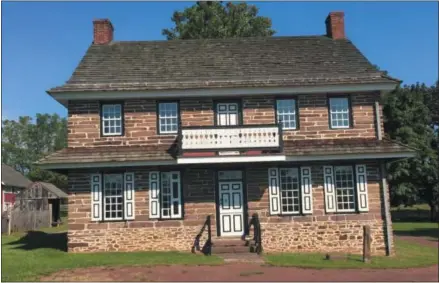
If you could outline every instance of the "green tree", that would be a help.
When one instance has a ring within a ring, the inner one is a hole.
[[[166,36],[168,40],[181,39],[221,38],[245,37],[260,36],[272,36],[275,32],[271,27],[271,20],[266,17],[258,16],[258,8],[253,5],[249,5],[245,2],[236,4],[229,2],[225,4],[222,2],[208,2],[200,1],[190,7],[184,9],[184,11],[175,11],[171,19],[174,23],[175,27],[168,29],[163,29],[162,34]]]
[[[31,181],[44,181],[52,183],[59,187],[64,188],[67,186],[67,181],[65,176],[41,169],[33,164],[46,155],[63,148],[67,146],[67,120],[56,114],[52,115],[48,114],[37,114],[34,123],[32,118],[28,116],[20,116],[17,121],[13,120],[2,120],[2,162],[13,167],[28,177]]]
[[[429,204],[431,211],[431,219],[434,220],[437,214],[437,206],[439,203],[438,186],[439,178],[439,164],[438,153],[435,149],[435,142],[436,138],[433,131],[430,110],[427,104],[430,98],[431,91],[423,83],[409,86],[399,87],[385,97],[384,110],[386,132],[391,138],[413,147],[417,149],[417,157],[389,163],[389,182],[391,189],[391,199],[393,204],[400,204],[411,205],[421,200]]]

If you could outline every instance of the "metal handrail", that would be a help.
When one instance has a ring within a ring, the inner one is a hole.
[[[195,251],[199,251],[201,250],[200,245],[200,239],[206,228],[207,227],[208,238],[206,242],[203,247],[203,253],[207,255],[211,255],[211,248],[212,244],[211,233],[211,215],[208,215],[200,231],[195,238],[194,243],[192,247],[192,253],[195,253]]]
[[[262,246],[261,227],[259,217],[257,213],[254,213],[249,223],[249,231],[252,225],[254,230],[254,235],[253,239],[255,243],[255,252],[258,254],[262,253],[263,249]]]

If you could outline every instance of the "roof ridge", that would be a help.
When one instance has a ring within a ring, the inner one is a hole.
[[[178,43],[184,42],[207,41],[233,41],[259,39],[268,39],[272,40],[281,39],[289,39],[287,38],[296,39],[308,39],[325,38],[329,40],[334,40],[325,35],[299,35],[297,36],[261,36],[239,37],[215,38],[210,38],[188,39],[182,39],[168,40],[164,39],[160,40],[126,40],[128,41],[122,40],[114,40],[110,43],[108,45],[116,44],[121,43],[155,43],[153,42],[162,43],[173,43],[180,42]],[[107,46],[105,45],[97,45],[100,46]],[[344,39],[345,41],[349,39]]]

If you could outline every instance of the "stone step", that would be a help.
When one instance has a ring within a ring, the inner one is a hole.
[[[250,251],[249,247],[243,246],[213,246],[211,252],[212,250],[212,254],[222,254],[229,253],[227,254],[240,253],[250,253]]]
[[[213,246],[220,247],[239,246],[245,246],[246,244],[246,242],[240,239],[227,239],[221,238],[223,239],[212,239],[212,242]]]

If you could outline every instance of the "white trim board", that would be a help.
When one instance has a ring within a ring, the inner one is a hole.
[[[206,163],[210,164],[221,163],[238,163],[259,162],[282,161],[286,161],[286,155],[268,155],[266,156],[229,156],[207,157],[185,157],[177,159],[177,164],[195,164]]]
[[[255,87],[251,88],[247,87],[237,88],[211,88],[193,89],[171,90],[132,91],[96,91],[49,93],[52,97],[63,105],[67,106],[68,100],[107,100],[124,99],[147,98],[168,98],[191,97],[212,97],[219,96],[226,97],[244,95],[260,96],[267,95],[283,95],[314,93],[346,93],[370,91],[379,91],[383,92],[392,90],[396,87],[397,83],[379,83],[375,84],[351,84],[312,86],[282,87]]]
[[[206,157],[183,157],[176,160],[156,161],[135,161],[113,162],[78,163],[46,164],[37,165],[43,169],[70,169],[91,168],[112,167],[110,168],[121,167],[152,166],[161,166],[187,164],[207,164],[230,163],[268,162],[302,162],[323,161],[346,160],[388,159],[397,159],[414,157],[417,154],[414,152],[402,152],[398,153],[375,153],[353,154],[322,155],[304,156],[291,156],[279,155],[257,156],[228,156]]]

